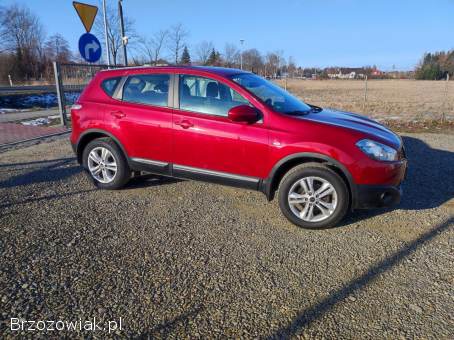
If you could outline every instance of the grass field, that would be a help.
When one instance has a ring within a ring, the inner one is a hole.
[[[366,105],[364,105],[364,94],[365,82],[357,80],[309,80],[287,79],[287,89],[308,103],[319,106],[340,109],[365,114],[376,119],[408,121],[417,120],[428,120],[441,119],[443,112],[448,120],[454,120],[454,81],[449,82],[447,87],[446,81],[387,80],[369,80],[367,84],[368,88]],[[285,80],[279,80],[279,85],[284,86]]]

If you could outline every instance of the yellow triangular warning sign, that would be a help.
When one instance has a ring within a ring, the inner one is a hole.
[[[77,2],[73,1],[73,5],[77,12],[87,32],[88,33],[89,33],[93,25],[98,9],[98,7],[96,6],[91,5]]]

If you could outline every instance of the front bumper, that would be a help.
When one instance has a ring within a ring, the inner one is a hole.
[[[401,186],[397,187],[393,186],[371,185],[357,185],[356,190],[357,197],[356,204],[355,208],[360,209],[387,207],[393,206],[399,204],[401,199],[402,194],[402,190]]]
[[[408,162],[405,156],[405,151],[403,146],[401,150],[402,154],[402,157],[400,161],[393,165],[392,171],[390,171],[390,179],[393,179],[396,184],[390,185],[370,185],[364,184],[355,186],[354,191],[354,200],[353,209],[363,209],[387,207],[394,206],[399,204],[403,193],[401,185],[404,180],[406,179],[408,171]]]

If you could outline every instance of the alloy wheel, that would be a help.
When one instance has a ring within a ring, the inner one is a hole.
[[[336,209],[338,202],[338,195],[333,185],[328,181],[322,178],[313,176],[301,178],[292,185],[288,194],[288,201],[290,209],[297,217],[307,222],[320,222],[330,217]]]
[[[107,148],[103,147],[96,147],[92,150],[91,150],[88,156],[88,168],[93,178],[102,183],[109,183],[113,181],[117,173],[117,163],[112,153]]]

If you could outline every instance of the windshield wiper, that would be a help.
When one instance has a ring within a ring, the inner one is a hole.
[[[311,106],[310,104],[311,108],[310,112],[321,112],[323,109],[320,107],[312,105]]]
[[[295,110],[293,111],[285,112],[285,114],[292,115],[303,115],[308,114],[313,111],[311,110]]]

